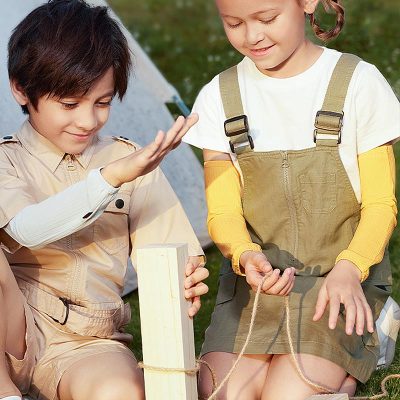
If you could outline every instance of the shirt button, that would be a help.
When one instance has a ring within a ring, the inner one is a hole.
[[[116,208],[121,209],[124,207],[124,201],[121,199],[117,199],[115,202],[115,204]]]
[[[13,139],[13,136],[5,136],[4,135],[3,140],[9,140]]]
[[[87,214],[83,216],[83,219],[87,219],[88,218],[92,215],[92,212],[88,212]]]

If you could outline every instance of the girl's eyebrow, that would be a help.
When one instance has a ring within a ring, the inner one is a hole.
[[[274,7],[275,8],[271,8],[264,10],[258,11],[252,14],[249,15],[252,17],[257,16],[261,14],[269,13],[270,12],[276,11],[279,9]],[[221,17],[237,18],[241,18],[235,16],[224,14],[220,14]]]

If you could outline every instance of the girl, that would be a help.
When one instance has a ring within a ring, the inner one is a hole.
[[[302,381],[291,359],[289,341],[291,335],[298,364],[309,379],[333,390],[355,393],[355,379],[365,382],[376,367],[379,347],[374,324],[390,292],[391,280],[387,243],[396,223],[396,202],[394,194],[394,159],[392,145],[400,133],[400,111],[397,99],[386,81],[373,65],[312,43],[305,37],[305,23],[307,16],[317,37],[326,40],[336,37],[344,25],[344,9],[338,0],[325,0],[323,5],[336,11],[336,26],[326,33],[319,26],[314,16],[319,0],[215,0],[229,41],[245,57],[238,65],[214,78],[200,93],[193,108],[201,118],[185,137],[185,141],[204,149],[206,192],[209,210],[208,225],[211,236],[229,263],[222,268],[216,305],[202,350],[203,358],[216,370],[219,381],[226,375],[241,349],[248,331],[255,290],[266,275],[254,330],[245,355],[223,389],[221,399],[304,399],[320,391]],[[212,392],[210,374],[202,368],[199,381],[202,397]],[[285,296],[289,296],[289,313],[285,309]],[[287,317],[291,320],[290,333],[285,327]]]

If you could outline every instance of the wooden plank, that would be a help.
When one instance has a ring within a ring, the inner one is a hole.
[[[143,352],[143,361],[145,365],[154,367],[191,370],[195,369],[195,358],[193,322],[188,315],[188,302],[184,297],[184,287],[185,269],[187,258],[187,245],[164,245],[145,246],[137,251],[137,267]],[[181,372],[167,372],[157,371],[145,368],[145,384],[146,400],[198,400],[196,381],[196,375],[191,375]]]
[[[348,394],[345,394],[341,393],[339,394],[332,394],[318,395],[314,395],[308,398],[307,400],[349,400]]]

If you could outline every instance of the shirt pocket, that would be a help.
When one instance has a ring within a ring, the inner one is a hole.
[[[332,212],[336,208],[337,202],[337,178],[334,172],[322,175],[317,172],[319,171],[311,171],[310,173],[299,175],[299,181],[301,201],[303,207],[309,214],[324,214]]]
[[[109,254],[113,254],[118,252],[129,245],[129,211],[130,195],[127,193],[120,193],[115,198],[107,207],[103,213],[94,223],[94,242]]]

